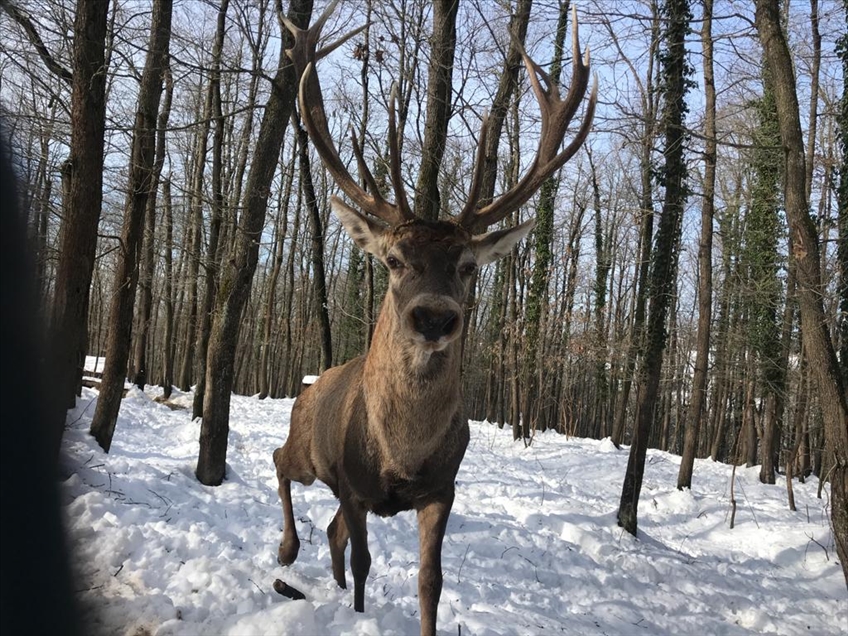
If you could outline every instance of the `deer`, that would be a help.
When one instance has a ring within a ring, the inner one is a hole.
[[[546,180],[576,153],[589,133],[597,99],[597,77],[574,139],[561,150],[567,129],[585,96],[589,77],[589,54],[580,52],[576,11],[572,17],[573,79],[564,100],[558,88],[521,47],[521,55],[541,111],[541,132],[537,153],[526,173],[512,188],[483,206],[479,204],[489,117],[483,117],[467,201],[457,215],[444,220],[424,220],[413,215],[403,184],[393,90],[388,109],[389,180],[394,191],[394,203],[384,199],[366,163],[360,141],[352,134],[352,146],[364,188],[348,171],[330,134],[315,62],[340,43],[316,51],[322,28],[338,2],[333,2],[308,30],[285,21],[294,43],[287,52],[299,81],[297,100],[303,123],[324,167],[352,205],[333,195],[330,208],[354,243],[380,261],[388,270],[388,284],[367,353],[324,372],[297,397],[292,409],[288,438],[273,454],[283,515],[283,531],[276,560],[284,567],[296,561],[300,546],[294,519],[291,485],[293,481],[309,486],[317,479],[330,487],[340,504],[327,529],[333,578],[340,588],[347,589],[345,555],[349,542],[355,612],[364,612],[365,584],[372,562],[367,543],[367,515],[392,516],[411,509],[416,511],[420,552],[418,582],[421,635],[435,635],[437,610],[443,582],[441,550],[455,494],[455,480],[471,435],[460,389],[464,309],[477,269],[506,255],[534,228],[534,218],[512,227],[485,232],[527,202]],[[285,595],[286,585],[277,579],[275,589]]]

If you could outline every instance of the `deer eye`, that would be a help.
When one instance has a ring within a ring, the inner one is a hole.
[[[460,266],[459,272],[463,275],[471,275],[476,271],[477,267],[476,263],[472,262],[468,262]]]
[[[403,263],[394,256],[388,256],[386,259],[386,264],[390,270],[395,270],[399,269],[403,267]]]

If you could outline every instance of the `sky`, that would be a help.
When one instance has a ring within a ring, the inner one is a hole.
[[[729,529],[730,466],[697,459],[692,492],[675,490],[679,456],[649,450],[639,512],[639,536],[635,538],[618,528],[615,517],[629,448],[618,450],[609,442],[538,433],[529,449],[512,441],[510,429],[472,421],[470,444],[457,478],[457,495],[443,547],[444,587],[438,613],[439,633],[490,636],[536,634],[787,634],[843,635],[848,629],[848,597],[828,523],[828,487],[818,500],[816,478],[794,486],[798,512],[788,511],[785,484],[760,485],[757,467],[736,470],[736,528]],[[98,632],[123,635],[396,634],[418,633],[418,541],[414,513],[408,512],[389,519],[369,516],[369,545],[373,561],[366,586],[365,613],[354,613],[352,591],[338,589],[333,580],[325,530],[338,506],[330,490],[318,482],[310,487],[293,484],[294,508],[302,544],[298,561],[285,569],[275,562],[282,521],[271,454],[286,439],[293,400],[233,396],[226,481],[219,487],[204,487],[194,478],[200,423],[190,419],[191,394],[175,393],[170,407],[155,401],[162,389],[150,387],[130,388],[121,408],[111,452],[105,455],[88,432],[98,392],[86,388],[67,418],[61,485],[79,593]],[[303,591],[307,600],[291,601],[272,590],[276,578]]]

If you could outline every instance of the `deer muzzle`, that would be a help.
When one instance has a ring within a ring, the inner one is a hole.
[[[461,333],[463,317],[460,305],[450,297],[431,295],[421,295],[412,300],[406,313],[406,322],[413,334],[413,338],[420,343],[428,345],[438,351],[454,340]]]

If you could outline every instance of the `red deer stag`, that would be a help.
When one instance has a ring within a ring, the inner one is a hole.
[[[367,543],[366,518],[368,511],[386,517],[411,508],[417,512],[420,551],[419,590],[421,634],[435,634],[437,609],[442,587],[441,548],[454,496],[454,481],[470,437],[462,402],[460,374],[464,306],[475,269],[507,254],[532,229],[534,221],[480,235],[474,233],[496,224],[527,201],[547,178],[571,159],[588,134],[596,101],[596,81],[581,125],[572,143],[560,150],[566,130],[586,92],[589,75],[588,53],[584,61],[579,51],[576,16],[573,20],[573,83],[564,100],[543,70],[522,51],[523,59],[541,110],[541,134],[537,154],[526,175],[512,188],[486,206],[478,206],[487,124],[483,122],[468,201],[459,215],[450,220],[428,221],[414,217],[404,191],[394,110],[395,95],[390,101],[389,124],[390,175],[395,194],[394,204],[384,199],[364,161],[360,141],[353,137],[354,154],[368,190],[361,188],[343,164],[330,135],[315,63],[329,47],[315,55],[321,29],[335,6],[335,1],[308,31],[287,23],[295,42],[288,52],[300,81],[298,98],[302,120],[327,170],[358,210],[333,196],[332,209],[356,244],[379,259],[389,270],[389,283],[368,353],[326,372],[300,395],[293,408],[288,440],[273,453],[283,511],[283,533],[277,561],[284,566],[294,562],[300,548],[292,507],[291,480],[310,486],[316,478],[329,486],[341,504],[327,530],[334,578],[340,587],[346,588],[344,554],[350,540],[355,611],[364,612],[365,582],[372,562]]]

